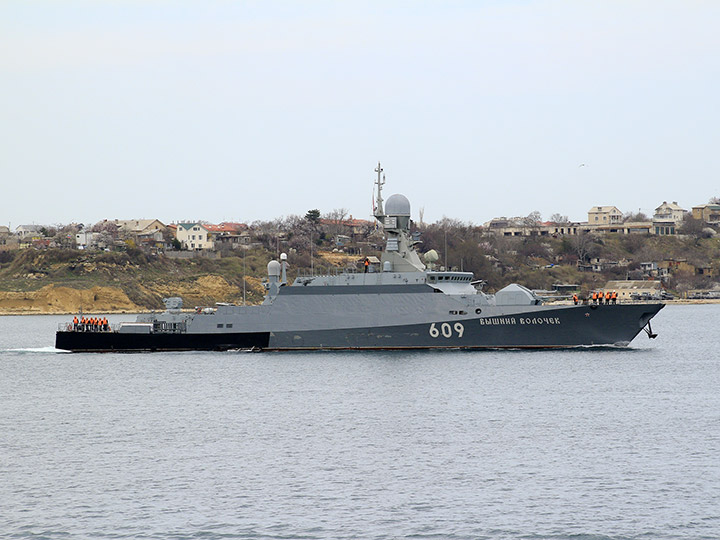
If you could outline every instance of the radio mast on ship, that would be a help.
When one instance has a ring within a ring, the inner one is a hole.
[[[378,177],[375,183],[377,186],[377,190],[376,207],[374,215],[376,218],[382,222],[382,218],[384,217],[383,200],[381,195],[382,187],[385,183],[385,177],[382,173],[384,172],[379,161],[378,165],[375,171],[377,173]]]

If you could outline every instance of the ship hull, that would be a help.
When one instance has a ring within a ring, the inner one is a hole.
[[[432,349],[455,348],[471,349],[492,348],[565,348],[587,346],[626,346],[635,338],[664,305],[660,304],[624,304],[618,305],[560,307],[556,309],[530,310],[495,316],[461,317],[429,320],[421,323],[373,326],[365,325],[345,328],[281,329],[265,332],[162,333],[136,334],[124,334],[116,332],[87,332],[59,331],[56,337],[56,348],[77,352],[218,350],[247,349],[263,350],[384,349]]]
[[[144,352],[167,351],[189,351],[194,350],[219,351],[237,349],[267,349],[269,342],[270,332],[259,332],[215,334],[165,333],[135,334],[126,334],[115,332],[95,332],[57,331],[55,348],[75,352]]]

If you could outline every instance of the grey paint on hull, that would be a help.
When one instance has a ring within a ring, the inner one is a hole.
[[[292,349],[340,349],[447,348],[522,348],[569,347],[595,345],[627,345],[663,306],[661,303],[638,305],[590,306],[543,310],[542,314],[535,311],[495,317],[475,317],[464,319],[446,319],[429,323],[386,326],[371,326],[322,330],[290,331],[271,332],[268,348],[277,350]]]

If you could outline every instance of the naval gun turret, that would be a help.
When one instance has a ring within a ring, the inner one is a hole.
[[[410,232],[411,218],[411,209],[409,200],[403,194],[394,194],[388,198],[383,209],[383,200],[381,194],[385,179],[381,174],[383,170],[378,162],[376,170],[378,177],[376,182],[377,188],[377,199],[374,217],[382,224],[386,237],[386,246],[381,259],[382,272],[422,272],[426,269],[414,247],[419,241],[412,238]]]

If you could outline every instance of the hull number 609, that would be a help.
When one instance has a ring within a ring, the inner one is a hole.
[[[431,324],[429,328],[429,333],[432,338],[437,338],[441,335],[446,338],[451,338],[453,334],[453,329],[458,338],[462,338],[464,331],[464,327],[462,323],[457,322],[452,325],[452,327],[450,323],[443,323],[438,326],[434,323]]]

